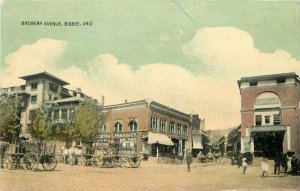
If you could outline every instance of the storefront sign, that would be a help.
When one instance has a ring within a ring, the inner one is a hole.
[[[244,153],[249,152],[253,153],[254,151],[254,143],[252,138],[250,137],[244,137],[246,138],[242,138],[241,143],[242,143],[241,146],[241,152]]]
[[[116,148],[120,154],[124,153],[134,153],[137,149],[137,133],[135,132],[124,132],[120,133],[116,133],[115,132],[113,141],[114,143]],[[108,147],[110,142],[112,141],[110,133],[102,133],[104,134],[99,135],[98,140],[99,145],[104,147]]]
[[[258,105],[270,105],[277,104],[279,103],[279,99],[277,98],[264,98],[262,99],[256,99],[255,104]]]

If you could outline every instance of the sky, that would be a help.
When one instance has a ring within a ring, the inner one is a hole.
[[[33,1],[13,0],[1,0],[1,46],[0,87],[7,87],[25,83],[18,77],[35,73],[46,71],[70,83],[69,89],[80,87],[84,93],[100,101],[102,96],[105,95],[105,105],[123,103],[125,99],[130,102],[146,99],[151,99],[170,107],[188,113],[196,113],[206,121],[205,129],[227,129],[240,124],[240,95],[237,81],[242,77],[288,72],[295,72],[300,75],[300,1],[214,1],[194,0],[190,1],[176,0],[149,1],[143,0],[98,0],[37,0]],[[64,26],[65,22],[79,22],[81,26]],[[45,22],[60,22],[62,26],[48,26]],[[43,25],[23,25],[27,22],[41,22]]]

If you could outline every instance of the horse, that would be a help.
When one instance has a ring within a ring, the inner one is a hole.
[[[69,149],[64,146],[62,146],[61,149],[61,151],[63,155],[63,161],[65,165],[67,162],[67,160],[69,156]]]

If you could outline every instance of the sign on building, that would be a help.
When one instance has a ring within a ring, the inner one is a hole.
[[[254,151],[254,143],[253,138],[252,138],[248,136],[249,137],[241,138],[241,153],[245,153],[249,152],[253,153]]]
[[[107,133],[101,134],[98,139],[98,145],[102,147],[107,148],[109,147],[109,143],[113,142],[115,148],[119,155],[120,154],[134,154],[137,150],[137,133],[135,132],[119,132],[121,133],[116,133],[112,136],[114,136],[113,141],[111,138],[111,134]]]

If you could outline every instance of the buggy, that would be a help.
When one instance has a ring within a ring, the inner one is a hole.
[[[39,142],[41,141],[31,141],[20,139],[16,139],[7,147],[8,149],[4,152],[3,165],[5,169],[11,169],[22,168],[26,170],[33,170],[33,171],[37,170],[39,164],[42,164],[43,169],[46,171],[50,171],[54,170],[57,164],[57,161],[55,157],[55,143],[45,141]]]

